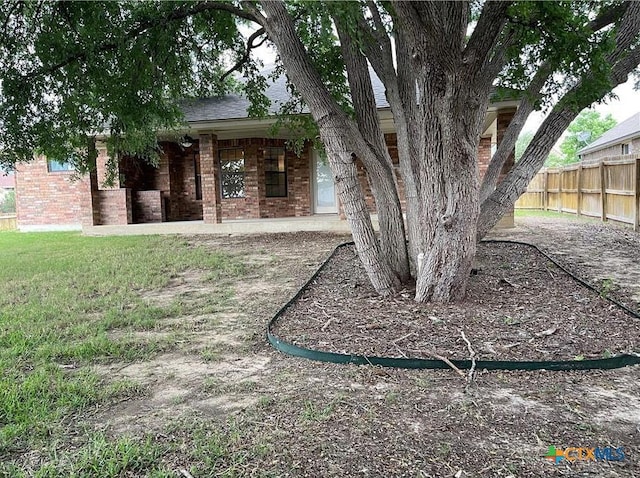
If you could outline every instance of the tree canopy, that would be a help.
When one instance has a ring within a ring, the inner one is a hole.
[[[266,82],[253,47],[266,40],[278,50],[276,73],[285,73],[296,96],[285,112],[295,112],[304,103],[322,142],[361,258],[377,291],[390,295],[416,279],[416,300],[448,301],[463,296],[478,239],[485,235],[524,190],[564,130],[582,109],[603,98],[639,65],[640,2],[463,2],[419,2],[397,1],[318,2],[265,0],[256,2],[202,1],[79,2],[5,1],[0,8],[1,36],[0,45],[0,162],[11,164],[30,159],[35,151],[54,157],[72,157],[80,169],[92,167],[92,140],[104,131],[113,157],[128,151],[152,162],[158,147],[157,132],[180,126],[181,114],[176,99],[240,91],[251,97],[254,115],[265,114],[267,101],[263,93]],[[478,176],[477,150],[490,97],[507,89],[520,91],[521,103],[481,183]],[[397,180],[377,116],[369,72],[369,64],[383,83],[397,132],[400,173],[406,192],[406,221],[401,208]],[[498,182],[529,113],[544,107],[550,112],[519,160]],[[377,240],[353,163],[356,156],[364,164],[377,206],[381,237]],[[247,39],[240,34],[241,26],[255,32]],[[237,72],[245,81],[235,81],[230,71]]]
[[[564,155],[564,164],[579,162],[578,151],[598,139],[604,133],[617,124],[617,122],[610,113],[603,117],[595,110],[588,109],[581,112],[569,126],[567,130],[567,135],[560,146],[561,151]]]

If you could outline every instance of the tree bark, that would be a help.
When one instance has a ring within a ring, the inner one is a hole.
[[[409,283],[411,276],[407,251],[405,229],[402,209],[398,192],[398,187],[391,158],[388,151],[380,123],[367,62],[347,32],[342,19],[333,17],[338,32],[352,98],[358,128],[365,142],[359,142],[357,136],[354,139],[358,147],[358,156],[363,162],[375,201],[379,224],[382,253],[402,283]]]
[[[261,4],[266,14],[262,22],[271,39],[277,48],[288,75],[304,99],[320,131],[321,138],[325,146],[329,163],[334,174],[337,190],[350,226],[359,256],[376,291],[383,296],[393,294],[400,289],[401,283],[387,259],[383,254],[375,234],[362,189],[358,180],[354,159],[354,139],[364,141],[353,121],[349,119],[325,88],[319,75],[312,65],[296,32],[291,18],[282,2],[265,0]]]

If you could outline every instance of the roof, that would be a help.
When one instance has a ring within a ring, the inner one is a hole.
[[[191,99],[180,103],[187,122],[196,122],[222,120],[247,118],[250,102],[247,98],[234,94],[230,94],[218,97]],[[292,98],[287,88],[286,79],[284,75],[269,81],[265,94],[272,102],[267,112],[273,115],[277,114],[281,106]],[[378,108],[389,108],[385,95],[385,87],[378,77],[370,69],[375,101]]]
[[[250,104],[249,99],[234,93],[219,97],[203,98],[184,100],[180,104],[187,122],[192,123],[221,120],[242,119],[247,118]],[[272,102],[268,110],[269,114],[277,114],[282,104],[290,100],[291,96],[287,88],[285,75],[269,82],[265,94]],[[377,108],[382,109],[390,106],[386,98],[384,85],[370,67],[370,72],[374,96]],[[492,102],[509,101],[518,100],[520,95],[518,91],[504,88],[494,88],[491,97]]]
[[[636,136],[640,136],[640,111],[606,132],[595,141],[578,151],[578,154],[583,154],[595,151],[616,143],[622,140]]]

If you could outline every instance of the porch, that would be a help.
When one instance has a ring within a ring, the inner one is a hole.
[[[182,221],[117,225],[83,226],[83,234],[93,236],[121,235],[186,234],[184,235],[205,234],[238,235],[245,234],[300,232],[328,232],[350,234],[348,222],[334,213],[301,217],[273,218],[227,220],[221,223],[206,223],[202,220],[196,221]],[[377,215],[372,215],[374,228],[378,228]]]

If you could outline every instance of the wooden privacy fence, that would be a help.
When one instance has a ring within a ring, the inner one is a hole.
[[[4,215],[0,214],[0,231],[7,230],[12,230],[16,229],[16,216],[14,215]]]
[[[602,221],[612,220],[633,225],[636,232],[640,227],[640,155],[628,155],[615,158],[605,158],[593,163],[580,163],[561,168],[543,169],[533,178],[526,191],[515,204],[516,209],[542,209],[601,218]]]

